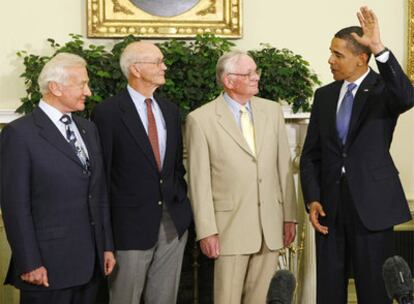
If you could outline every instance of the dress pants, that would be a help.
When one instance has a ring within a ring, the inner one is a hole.
[[[101,272],[97,266],[95,266],[95,270],[92,279],[86,284],[69,288],[56,290],[47,290],[46,287],[44,291],[26,291],[22,290],[20,294],[20,304],[94,304],[97,294],[99,284],[99,280],[102,278]],[[51,281],[50,284],[54,284]]]
[[[329,232],[326,236],[316,232],[317,260],[317,304],[347,304],[347,289],[349,276],[352,268],[354,275],[358,301],[359,304],[388,304],[393,302],[387,296],[382,275],[382,266],[386,259],[393,255],[393,228],[381,231],[369,231],[362,223],[353,203],[346,178],[342,176],[340,186],[340,200],[336,214],[335,225],[329,228]],[[373,208],[375,208],[375,202],[372,202]],[[320,223],[324,224],[323,218]]]
[[[171,304],[176,303],[182,265],[182,261],[187,238],[188,231],[179,239],[176,230],[168,211],[164,208],[158,237],[158,241],[154,247],[148,250],[123,250],[116,251],[116,255],[117,265],[109,279],[110,300],[110,304],[140,304],[143,297],[145,304]]]
[[[271,279],[276,271],[278,260],[278,251],[270,251],[262,240],[262,248],[258,253],[241,255],[230,255],[220,256],[216,259],[214,267],[214,304],[265,304],[268,290]]]

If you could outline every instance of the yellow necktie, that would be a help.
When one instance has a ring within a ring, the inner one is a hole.
[[[255,155],[255,143],[254,128],[248,112],[245,106],[241,106],[240,113],[240,120],[242,133],[247,143],[254,155]]]

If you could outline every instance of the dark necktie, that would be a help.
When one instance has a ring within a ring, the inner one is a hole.
[[[77,141],[76,135],[70,126],[72,122],[72,120],[70,116],[66,114],[64,114],[60,119],[60,120],[65,126],[66,134],[66,138],[68,141],[73,150],[74,151],[81,162],[85,169],[89,170],[90,164],[89,165],[89,160],[84,150]]]
[[[149,139],[154,155],[157,165],[158,169],[161,170],[161,162],[159,144],[157,128],[155,118],[152,109],[152,99],[148,98],[145,101],[147,108],[148,131],[148,135]]]
[[[351,91],[356,87],[356,83],[348,83],[347,90],[339,109],[337,113],[336,125],[338,134],[341,140],[342,144],[346,143],[349,126],[352,110],[354,97]]]

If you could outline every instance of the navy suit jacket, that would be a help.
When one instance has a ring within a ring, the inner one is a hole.
[[[100,264],[103,273],[103,251],[113,251],[113,245],[108,202],[101,149],[97,129],[92,123],[73,114],[73,119],[79,130],[88,151],[91,167],[89,171],[85,170],[69,144],[46,114],[40,108],[36,108],[33,112],[8,124],[1,132],[0,145],[0,173],[1,205],[7,237],[12,251],[12,257],[6,281],[23,290],[42,290],[46,287],[27,284],[20,279],[21,274],[43,266],[47,269],[50,286],[47,290],[60,289],[86,284],[91,278],[96,264]]]
[[[173,103],[157,98],[158,103],[166,123],[167,135],[166,151],[162,169],[159,173],[153,152],[147,134],[134,104],[126,88],[118,94],[97,105],[92,114],[92,119],[96,124],[100,134],[103,150],[108,185],[110,185],[110,200],[115,250],[145,250],[153,247],[157,241],[163,207],[165,203],[174,223],[179,237],[186,231],[192,219],[191,207],[187,195],[187,187],[184,179],[185,171],[183,164],[183,152],[181,128],[181,121],[178,107]]]
[[[376,231],[388,228],[411,219],[408,205],[399,178],[398,172],[391,157],[389,150],[392,141],[394,129],[399,115],[414,106],[414,89],[391,52],[387,63],[377,62],[380,75],[371,70],[360,86],[355,97],[346,146],[342,146],[336,130],[336,113],[339,94],[343,81],[336,81],[317,90],[314,99],[310,122],[301,158],[301,181],[305,204],[318,200],[323,206],[327,214],[327,218],[321,218],[321,223],[329,226],[333,225],[340,195],[340,187],[339,183],[342,167],[345,167],[348,184],[357,211],[364,225],[370,230]]]

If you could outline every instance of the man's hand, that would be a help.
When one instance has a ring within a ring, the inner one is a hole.
[[[109,251],[105,251],[104,254],[104,272],[106,276],[110,275],[112,272],[116,263],[116,261],[113,252]]]
[[[20,278],[24,281],[31,284],[38,285],[42,285],[46,287],[49,287],[47,272],[46,268],[42,266],[38,268],[29,272],[28,272],[21,274]]]
[[[315,230],[325,235],[328,234],[328,227],[324,226],[322,226],[319,222],[319,216],[325,217],[326,215],[321,204],[319,202],[315,201],[310,203],[309,208],[309,218],[313,227],[315,228]]]
[[[286,247],[290,245],[294,240],[296,235],[296,223],[292,222],[284,222],[284,232],[283,230],[284,235],[283,240],[285,248]]]
[[[352,33],[353,38],[359,43],[369,48],[374,55],[384,50],[384,46],[381,41],[380,37],[380,33],[378,21],[377,17],[374,12],[370,9],[365,6],[360,8],[360,12],[357,12],[357,16],[360,24],[363,31],[363,36],[361,37],[356,34],[357,33]]]
[[[220,253],[219,238],[217,234],[216,234],[204,238],[200,240],[200,247],[202,251],[207,257],[212,258],[218,258],[218,257]]]

